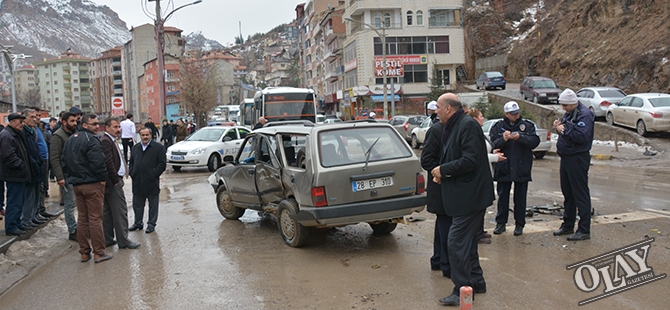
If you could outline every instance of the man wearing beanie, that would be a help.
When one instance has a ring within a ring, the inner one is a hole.
[[[437,108],[437,102],[435,101],[431,101],[427,106],[428,113],[430,118],[431,118],[431,123],[434,124],[438,123],[440,121],[436,112]]]
[[[560,166],[560,183],[562,192],[564,196],[564,211],[563,222],[560,228],[552,234],[557,236],[571,234],[567,239],[573,241],[590,239],[591,200],[588,185],[588,173],[590,162],[590,152],[594,135],[594,116],[588,108],[578,101],[577,95],[570,89],[564,89],[559,98],[559,103],[565,111],[561,120],[555,120],[553,126],[559,136],[556,146],[557,154],[561,157]],[[580,217],[577,230],[573,235],[577,212]]]

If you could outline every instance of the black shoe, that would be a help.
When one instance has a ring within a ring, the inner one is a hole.
[[[501,234],[506,231],[506,224],[504,223],[498,223],[497,222],[496,227],[493,232],[495,235]]]
[[[49,218],[47,217],[45,217],[38,213],[38,214],[35,215],[35,219],[36,219],[43,222],[48,222],[49,220]]]
[[[119,246],[120,249],[136,249],[140,247],[140,245],[139,243],[135,243],[131,242],[127,245],[123,246]]]
[[[577,231],[576,233],[567,237],[567,240],[570,241],[577,241],[590,239],[590,234],[588,234],[581,232]]]
[[[45,211],[40,213],[38,213],[42,216],[46,218],[49,218],[57,216],[56,214],[52,214]]]
[[[481,294],[486,293],[486,285],[485,283],[481,285],[475,285],[473,288],[473,292],[477,294]]]
[[[439,301],[442,305],[447,306],[459,306],[460,304],[460,296],[455,294],[452,294],[447,297],[446,297],[439,299]]]
[[[74,233],[70,234],[69,235],[68,239],[73,241],[78,242],[77,234],[76,230]]]
[[[32,225],[38,226],[43,224],[47,222],[37,219],[33,219],[31,222],[34,224]]]
[[[26,233],[26,231],[21,229],[15,229],[17,230],[7,231],[6,230],[6,235],[9,236],[20,236]]]
[[[111,242],[106,243],[105,247],[109,247],[117,244],[117,241],[116,240],[112,240]]]
[[[574,229],[561,226],[559,229],[553,232],[553,235],[558,236],[562,235],[573,234],[574,233]]]
[[[130,228],[129,226],[129,231],[141,230],[143,229],[143,225],[142,224],[138,224],[137,223],[133,224]]]
[[[35,228],[36,227],[38,226],[32,223],[29,224],[20,226],[20,230],[26,231],[26,232],[31,230]]]
[[[145,232],[148,234],[149,233],[153,233],[155,229],[155,227],[153,226],[148,226]]]
[[[513,234],[516,236],[522,235],[523,233],[523,226],[519,224],[516,224],[515,230],[514,230]]]

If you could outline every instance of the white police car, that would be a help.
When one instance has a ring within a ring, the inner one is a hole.
[[[184,140],[173,145],[168,148],[166,153],[168,165],[172,166],[173,170],[178,171],[183,167],[202,167],[207,166],[209,170],[213,172],[220,167],[222,162],[226,161],[230,161],[234,158],[243,139],[250,133],[249,129],[239,126],[211,126],[199,129]]]

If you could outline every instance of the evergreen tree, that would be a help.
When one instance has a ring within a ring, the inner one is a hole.
[[[430,92],[426,98],[427,101],[431,101],[435,100],[436,101],[441,95],[445,93],[445,90],[442,84],[443,77],[441,71],[437,67],[435,62],[433,62],[433,66],[432,74],[430,80]]]

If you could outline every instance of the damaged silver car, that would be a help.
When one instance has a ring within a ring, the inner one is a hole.
[[[281,236],[289,246],[298,247],[305,244],[314,229],[349,225],[365,222],[369,224],[375,234],[390,234],[406,215],[423,210],[426,201],[424,175],[418,158],[399,134],[388,124],[373,122],[360,122],[314,125],[310,123],[278,122],[254,131],[247,136],[233,162],[227,163],[210,176],[209,180],[216,193],[216,200],[219,212],[227,219],[239,219],[247,208],[276,215]]]

